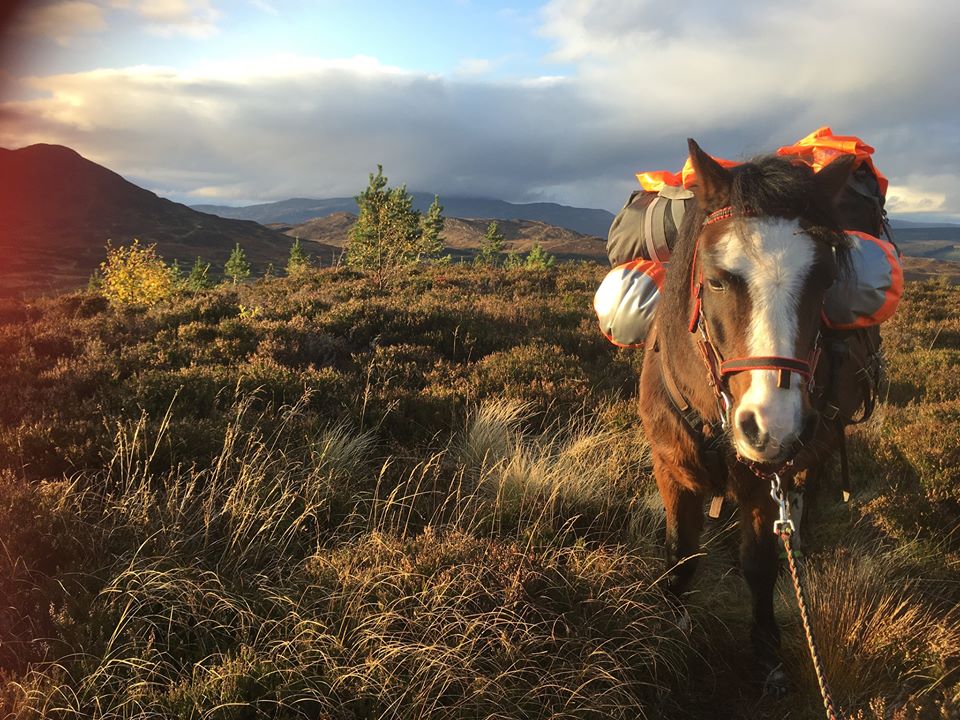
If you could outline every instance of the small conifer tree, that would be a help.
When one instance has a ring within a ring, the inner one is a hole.
[[[512,269],[519,268],[524,266],[524,260],[520,254],[516,250],[507,251],[504,263],[504,267]]]
[[[225,276],[230,278],[234,285],[250,277],[251,273],[251,268],[247,260],[244,252],[238,243],[237,243],[226,263],[224,269]]]
[[[439,201],[439,197],[435,195],[434,199],[427,212],[421,219],[420,225],[421,229],[421,237],[420,241],[421,251],[421,256],[428,259],[439,259],[444,251],[444,244],[441,234],[444,228],[445,220],[442,213],[443,207]]]
[[[368,186],[356,199],[358,206],[358,219],[350,230],[347,251],[347,262],[352,267],[373,272],[379,289],[383,289],[397,272],[412,267],[424,256],[423,240],[423,230],[420,213],[412,208],[412,198],[404,185],[391,189],[387,187],[387,178],[383,175],[382,166],[378,165],[376,174],[370,173]]]
[[[303,251],[299,237],[296,237],[294,242],[291,247],[286,269],[287,275],[293,277],[300,275],[311,266],[311,257]]]
[[[97,293],[102,291],[103,285],[103,274],[98,268],[93,270],[88,279],[87,287],[87,291]]]
[[[209,287],[211,284],[209,276],[210,263],[204,261],[198,256],[193,264],[189,273],[184,281],[185,287],[192,291],[197,292]]]
[[[543,249],[538,242],[535,242],[532,247],[526,258],[525,267],[529,269],[549,269],[555,265],[556,259],[554,256]]]
[[[480,250],[478,254],[475,258],[475,264],[482,265],[493,266],[498,265],[502,261],[505,242],[504,236],[499,230],[497,221],[491,221],[481,242]]]

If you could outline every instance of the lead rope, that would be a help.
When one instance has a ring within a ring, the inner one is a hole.
[[[802,584],[800,579],[791,544],[791,537],[795,529],[793,522],[790,516],[789,503],[782,488],[779,475],[774,473],[771,479],[771,495],[778,505],[780,518],[774,522],[774,531],[783,542],[789,569],[793,584],[804,631],[822,699],[827,720],[840,720],[834,707],[818,651],[808,613]]]

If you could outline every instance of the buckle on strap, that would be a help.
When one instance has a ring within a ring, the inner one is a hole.
[[[732,397],[725,390],[721,389],[718,392],[718,403],[720,414],[721,429],[725,432],[728,428],[730,423],[730,415],[733,403]]]

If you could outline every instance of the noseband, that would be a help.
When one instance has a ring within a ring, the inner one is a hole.
[[[703,284],[703,272],[697,270],[697,261],[700,239],[698,235],[694,249],[691,267],[690,286],[692,308],[688,328],[691,333],[700,332],[698,347],[708,372],[708,378],[717,399],[722,428],[726,429],[729,425],[733,401],[729,389],[729,378],[738,373],[751,370],[769,370],[778,372],[778,388],[789,389],[791,385],[791,373],[799,373],[806,381],[808,393],[812,393],[812,381],[820,355],[821,340],[819,332],[809,359],[773,356],[750,356],[725,360],[710,337],[708,325],[703,318],[702,306]],[[728,206],[712,212],[704,221],[702,227],[736,216],[732,207]],[[742,216],[755,217],[755,213],[746,210]]]

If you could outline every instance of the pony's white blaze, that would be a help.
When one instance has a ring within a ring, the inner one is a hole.
[[[751,319],[746,333],[749,356],[795,357],[796,353],[799,305],[802,291],[813,260],[813,248],[797,236],[802,232],[797,221],[774,218],[746,219],[744,231],[750,250],[733,230],[717,241],[717,264],[746,281],[751,300]],[[773,459],[800,434],[803,421],[802,379],[794,372],[789,389],[778,388],[778,371],[751,370],[751,383],[736,408],[735,441],[741,454],[759,461]],[[769,445],[760,452],[743,438],[738,421],[752,412],[759,430],[769,436]]]

